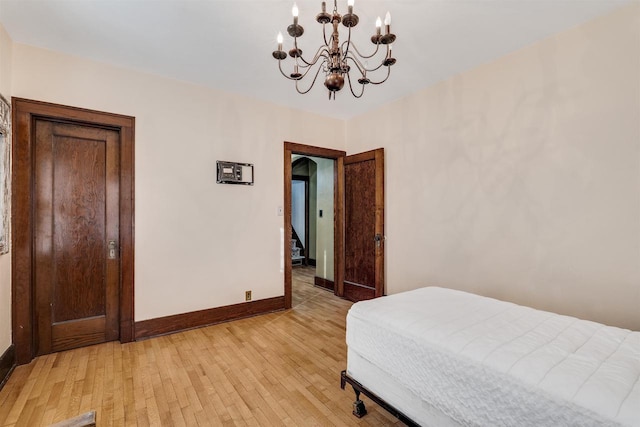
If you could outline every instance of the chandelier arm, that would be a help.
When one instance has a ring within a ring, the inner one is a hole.
[[[298,80],[296,79],[291,77],[284,73],[281,66],[282,60],[278,60],[279,69],[282,75],[289,80]]]
[[[327,42],[326,31],[326,23],[323,23],[323,35],[325,46],[326,47],[330,46],[329,45],[328,40]]]
[[[328,51],[326,51],[326,46],[321,46],[317,51],[310,63],[309,61],[308,63],[302,56],[297,57],[306,64],[305,68],[311,66],[315,65],[316,63],[319,59],[321,57],[327,58],[328,57],[322,54],[323,50],[327,52],[328,55]]]
[[[311,64],[310,64],[300,57],[296,57],[298,58],[295,58],[295,62],[299,67],[300,68],[306,69],[314,65],[313,61]],[[300,61],[298,60],[302,60],[302,64]]]
[[[348,52],[349,54],[349,49],[351,45],[351,27],[348,27],[348,34],[347,41],[345,42],[343,42],[342,48],[344,53],[343,58],[343,60],[346,60],[347,56]],[[344,47],[346,43],[346,48],[344,48]]]
[[[358,67],[360,71],[364,74],[363,71],[370,72],[374,72],[378,70],[384,66],[384,62],[380,63],[381,64],[376,67],[371,69],[366,68],[360,61],[360,59],[352,55],[350,55],[346,58],[354,62]]]
[[[390,75],[390,67],[387,67],[388,72],[386,77],[382,81],[376,82],[371,81],[370,83],[374,85],[378,85],[383,83],[386,82]]]
[[[309,64],[308,66],[305,61],[305,63],[300,63],[298,59],[300,58],[294,58],[296,65],[297,65],[301,68],[305,68],[303,69],[309,68]]]
[[[378,52],[380,47],[379,43],[376,44],[376,48],[374,52],[370,55],[363,55],[357,48],[356,44],[352,41],[350,44],[353,49],[360,58],[365,59],[369,59],[375,56]],[[348,42],[346,41],[344,42],[343,43],[343,47]]]
[[[355,62],[356,62],[357,60],[360,65],[360,69],[361,67],[364,71],[371,72],[377,71],[384,66],[384,61],[380,63],[381,64],[374,68],[368,68],[363,65],[362,66],[362,62],[360,62],[360,58],[358,58],[352,55],[349,55],[349,59],[350,59]]]
[[[294,78],[291,80],[296,80],[296,82],[301,80],[305,78],[308,73],[312,70],[312,66],[315,65],[315,61],[314,63],[303,68],[307,69],[306,70],[299,78]],[[316,72],[316,78],[315,76],[314,80],[314,82],[317,77],[318,72],[317,74]],[[319,69],[323,68],[322,67],[320,64]],[[325,60],[326,62],[326,57]]]
[[[350,77],[350,73],[347,73],[349,88],[352,94],[355,98],[360,98],[362,97],[364,93],[365,85],[363,84],[361,85],[362,89],[359,95],[358,95],[354,92]]]
[[[351,56],[345,57],[345,61],[351,60],[351,61],[355,66],[358,70],[362,76],[364,76],[366,71],[368,71],[357,58],[350,55]]]
[[[376,67],[372,69],[367,69],[368,72],[374,72],[378,70],[384,66],[384,62],[381,63]]]
[[[298,82],[302,79],[296,80],[296,81],[295,88],[296,86],[296,91],[300,94],[305,94],[309,92],[313,87],[314,86],[320,71],[322,70],[322,63],[318,68],[318,69],[312,82],[308,89],[301,91],[298,86]]]
[[[285,74],[282,69],[281,66],[282,61],[278,61],[279,65],[279,69],[282,75],[289,80],[298,81],[303,79],[308,73],[311,69],[310,67],[304,67],[307,68],[305,72],[298,78],[293,78]]]

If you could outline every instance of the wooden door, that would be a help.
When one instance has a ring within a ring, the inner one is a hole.
[[[38,355],[119,339],[119,198],[120,184],[119,135],[117,131],[88,126],[37,119],[35,123],[33,208],[34,217],[35,346]]]
[[[371,151],[344,157],[343,161],[344,179],[344,264],[343,297],[355,301],[375,298],[384,295],[384,152],[382,148]]]

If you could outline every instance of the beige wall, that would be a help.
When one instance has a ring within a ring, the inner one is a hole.
[[[387,293],[394,293],[426,285],[452,287],[619,326],[640,330],[640,4],[635,4],[450,79],[410,97],[347,122],[347,147],[349,154],[381,146],[385,148],[386,174]]]
[[[334,168],[334,160],[319,158],[314,158],[317,164],[317,204],[315,213],[316,219],[316,276],[332,281],[334,280]],[[323,214],[322,218],[319,217],[319,210],[323,210]]]
[[[0,255],[0,357],[11,344],[11,273],[11,253]],[[12,50],[12,42],[2,25],[0,25],[0,92],[8,102],[11,102]]]
[[[254,300],[283,295],[283,216],[277,216],[277,207],[283,204],[283,140],[319,146],[329,143],[336,149],[344,148],[344,123],[215,90],[119,68],[88,60],[17,44],[13,46],[13,96],[21,97],[136,116],[135,295],[136,321],[243,302],[245,290],[252,290]],[[254,187],[215,184],[216,159],[254,163],[256,181]]]

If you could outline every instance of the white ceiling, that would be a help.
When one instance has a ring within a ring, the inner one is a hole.
[[[339,118],[348,118],[365,112],[542,39],[606,13],[632,0],[617,0],[356,0],[354,12],[360,16],[360,23],[354,30],[354,37],[362,52],[374,49],[369,39],[374,32],[375,19],[390,10],[392,17],[392,31],[398,36],[392,51],[397,60],[387,83],[377,86],[369,85],[362,99],[354,99],[346,87],[330,102],[320,77],[309,94],[299,96],[291,82],[281,76],[271,53],[276,47],[275,36],[279,30],[285,35],[285,51],[292,46],[285,27],[291,22],[291,0],[0,0],[0,21],[15,42],[67,53],[266,100],[299,109]],[[321,0],[297,0],[300,11],[300,24],[306,28],[298,46],[306,53],[315,53],[322,38],[321,26],[314,19],[320,8]],[[346,0],[338,0],[338,12],[346,12]],[[341,26],[341,38],[346,29]]]

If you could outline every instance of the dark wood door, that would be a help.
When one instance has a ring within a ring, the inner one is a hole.
[[[353,301],[363,300],[378,297],[384,295],[384,153],[383,148],[371,151],[344,157],[343,163],[344,175],[344,291],[343,296]]]
[[[62,123],[39,119],[35,121],[34,173],[34,255],[36,350],[38,355],[119,339],[119,196],[120,186],[119,135],[117,131],[88,126]]]

